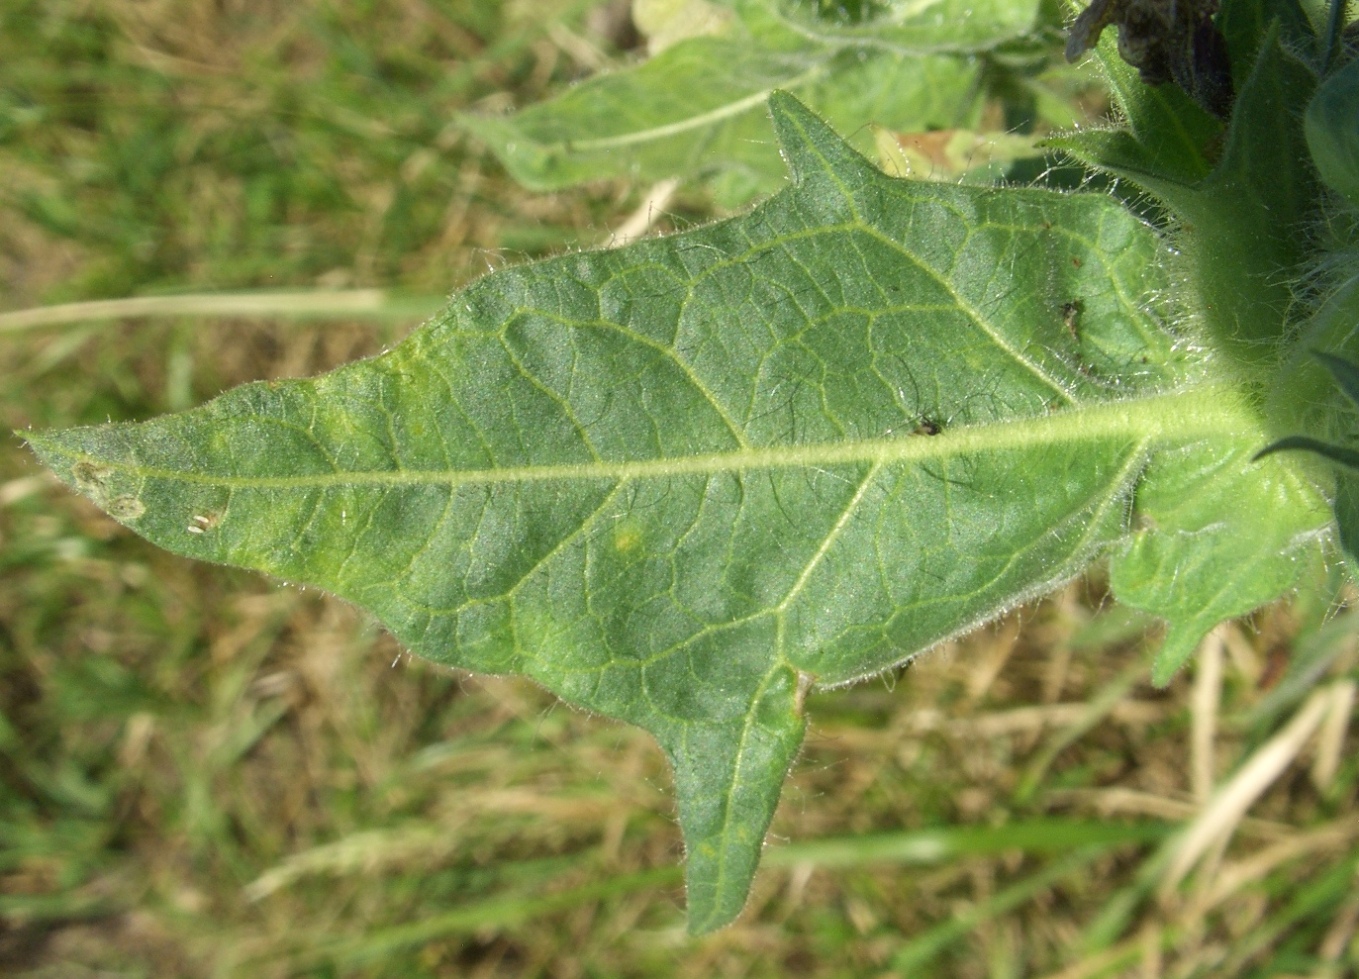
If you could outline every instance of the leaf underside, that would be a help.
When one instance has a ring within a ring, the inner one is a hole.
[[[1214,373],[1212,359],[1163,325],[1147,298],[1164,292],[1157,236],[1109,197],[915,183],[885,178],[792,97],[777,93],[769,103],[793,184],[748,215],[685,234],[498,272],[455,295],[443,313],[391,352],[314,379],[247,384],[195,410],[154,420],[29,436],[46,465],[125,524],[167,550],[323,588],[371,611],[414,653],[473,671],[528,675],[569,702],[647,728],[671,760],[686,847],[690,929],[702,932],[728,923],[742,908],[782,783],[803,738],[802,698],[809,684],[840,684],[881,672],[1076,575],[1107,551],[1117,592],[1192,636],[1285,590],[1329,519],[1322,499],[1276,456],[1248,465],[1266,439],[1255,415]],[[1227,569],[1239,591],[1224,598],[1215,575]]]

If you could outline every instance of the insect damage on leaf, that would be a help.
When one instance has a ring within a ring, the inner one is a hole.
[[[128,495],[123,495],[110,500],[106,504],[106,511],[117,520],[125,522],[137,520],[145,514],[146,510],[145,505],[135,497]]]
[[[1079,340],[1079,328],[1080,318],[1083,311],[1083,303],[1079,300],[1073,300],[1062,304],[1061,311],[1063,323],[1073,340]]]
[[[146,513],[146,505],[133,494],[110,494],[109,479],[115,474],[111,467],[85,461],[74,463],[71,472],[73,481],[78,489],[115,519],[124,523],[135,522]]]

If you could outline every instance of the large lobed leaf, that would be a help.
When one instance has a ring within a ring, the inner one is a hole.
[[[248,384],[196,410],[135,425],[107,425],[29,437],[56,474],[148,539],[179,554],[251,568],[326,589],[372,611],[415,653],[470,670],[528,675],[574,704],[645,727],[671,759],[688,858],[690,928],[701,932],[729,922],[742,907],[784,776],[801,744],[806,689],[874,675],[1075,575],[1106,549],[1117,546],[1115,588],[1174,618],[1171,631],[1198,633],[1238,610],[1197,542],[1227,543],[1234,587],[1255,604],[1290,586],[1273,563],[1257,569],[1256,551],[1285,541],[1290,562],[1316,543],[1329,518],[1319,495],[1278,457],[1248,463],[1267,440],[1256,414],[1212,358],[1162,325],[1150,300],[1165,291],[1157,236],[1110,197],[911,183],[884,177],[788,94],[769,101],[793,184],[746,216],[674,237],[497,272],[460,292],[436,319],[391,352],[311,380]]]

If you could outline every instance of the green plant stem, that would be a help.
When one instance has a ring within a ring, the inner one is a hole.
[[[213,293],[136,297],[73,303],[27,309],[0,314],[0,334],[17,333],[34,329],[92,322],[152,317],[247,317],[277,319],[329,319],[352,318],[379,319],[416,318],[430,315],[439,309],[444,300],[434,296],[399,296],[380,289],[349,290]]]

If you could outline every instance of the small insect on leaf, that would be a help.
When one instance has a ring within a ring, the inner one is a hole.
[[[191,524],[186,527],[187,532],[194,534],[203,534],[215,528],[221,520],[221,513],[211,512],[206,515],[193,515]]]

